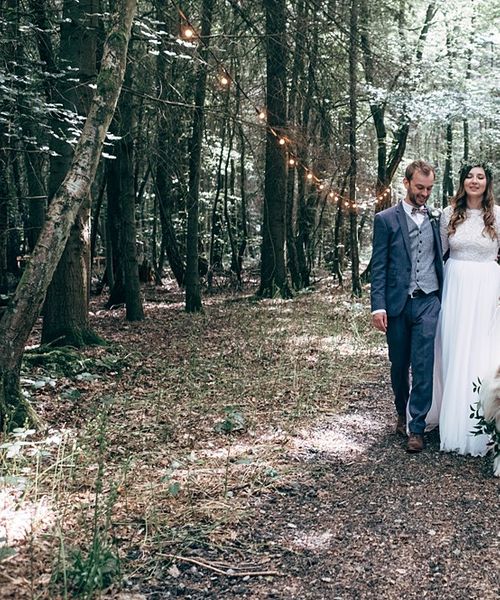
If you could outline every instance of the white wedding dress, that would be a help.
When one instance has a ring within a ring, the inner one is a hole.
[[[445,265],[442,304],[436,337],[433,397],[432,407],[427,417],[428,428],[439,424],[441,451],[455,451],[461,454],[484,455],[487,450],[488,435],[472,436],[476,420],[471,418],[471,406],[477,402],[478,396],[472,385],[489,376],[500,364],[500,265],[496,263],[499,247],[499,239],[492,240],[490,236],[484,233],[483,209],[467,209],[467,219],[458,226],[454,235],[448,237],[447,230],[452,208],[447,206],[441,217],[440,228],[444,254],[450,248],[450,256]],[[496,230],[500,238],[500,207],[495,206]]]

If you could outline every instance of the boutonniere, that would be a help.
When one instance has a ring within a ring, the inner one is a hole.
[[[438,222],[440,218],[441,214],[441,209],[432,207],[434,208],[429,209],[428,212],[428,216],[432,223],[433,222]]]

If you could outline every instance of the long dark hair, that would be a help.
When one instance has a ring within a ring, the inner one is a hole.
[[[492,182],[493,176],[491,167],[487,163],[479,162],[471,162],[462,165],[459,174],[459,186],[457,191],[450,203],[453,208],[448,227],[448,234],[452,235],[456,232],[457,226],[464,222],[467,217],[466,213],[467,205],[467,197],[464,184],[466,178],[470,171],[475,167],[479,167],[484,170],[486,178],[486,188],[482,199],[481,206],[484,212],[483,216],[484,224],[484,232],[494,239],[498,236],[495,230],[495,216],[494,212],[495,200],[493,194],[493,187]]]

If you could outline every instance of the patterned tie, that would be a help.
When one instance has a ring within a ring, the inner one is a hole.
[[[412,208],[411,213],[412,215],[419,214],[426,215],[428,211],[427,207],[423,206],[419,208],[415,207]]]

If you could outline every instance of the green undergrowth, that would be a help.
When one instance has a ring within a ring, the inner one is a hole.
[[[26,351],[23,357],[24,374],[36,367],[50,375],[59,376],[75,376],[87,371],[100,372],[112,372],[119,373],[131,363],[123,348],[111,346],[102,351],[96,356],[86,356],[84,352],[71,346],[58,347],[40,346]]]

